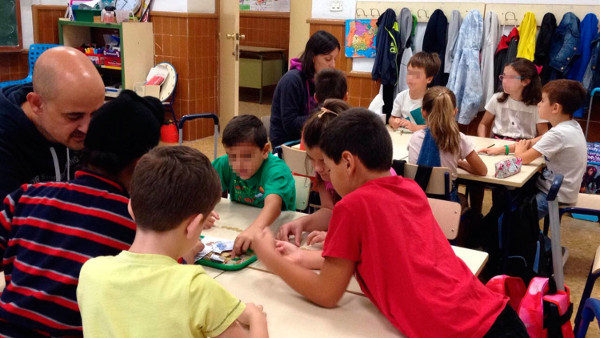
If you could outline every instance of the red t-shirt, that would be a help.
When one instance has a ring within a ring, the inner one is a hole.
[[[488,289],[475,277],[463,261],[456,256],[433,216],[425,194],[414,181],[398,176],[392,176],[369,181],[358,189],[347,195],[335,205],[324,245],[323,256],[342,258],[356,262],[356,276],[362,290],[395,327],[408,337],[481,337],[488,331],[507,303],[507,298]]]

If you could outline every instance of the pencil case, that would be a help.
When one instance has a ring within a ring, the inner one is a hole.
[[[522,162],[521,158],[514,157],[510,157],[495,163],[495,178],[504,178],[512,176],[516,174],[521,171]]]

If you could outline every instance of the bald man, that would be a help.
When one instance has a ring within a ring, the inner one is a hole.
[[[47,181],[65,181],[70,179],[75,166],[79,160],[76,151],[83,149],[83,144],[91,117],[93,112],[102,106],[105,95],[104,84],[96,68],[84,54],[74,48],[61,46],[50,49],[43,53],[36,62],[33,77],[33,84],[7,87],[0,90],[0,200],[23,184]]]

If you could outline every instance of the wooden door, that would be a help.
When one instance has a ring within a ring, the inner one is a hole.
[[[232,0],[222,0],[217,2],[219,5],[219,75],[218,79],[219,87],[219,113],[220,123],[223,128],[233,117],[238,115],[239,107],[239,44],[240,40],[239,27],[239,2]]]

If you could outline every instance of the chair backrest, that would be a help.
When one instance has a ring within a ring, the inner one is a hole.
[[[305,151],[303,150],[285,145],[281,145],[282,153],[282,158],[288,166],[292,172],[304,176],[314,177],[314,169]]]
[[[460,203],[438,199],[432,198],[428,198],[429,203],[435,218],[442,230],[448,240],[453,240],[457,237],[459,228],[461,213],[461,207]]]
[[[267,137],[271,136],[270,135],[270,119],[271,115],[266,115],[268,116],[262,116],[260,119],[264,126],[265,126],[267,133]]]
[[[425,166],[420,166],[402,161],[394,160],[393,167],[399,175],[415,180],[419,183],[427,195],[438,195],[443,197],[448,200],[450,199],[451,183],[450,169],[446,167],[430,167],[431,171],[428,178],[426,176],[424,180],[420,177],[425,170]],[[425,189],[422,185],[426,185]],[[402,166],[404,167],[400,170],[399,170]]]
[[[175,92],[177,81],[177,73],[173,65],[167,62],[162,62],[157,65],[162,65],[168,70],[168,75],[162,85],[160,90],[159,99],[163,102],[168,100],[173,104],[175,97]]]
[[[304,176],[300,176],[294,175],[296,194],[296,210],[305,210],[308,206],[311,186],[311,182],[310,178]]]
[[[54,44],[31,44],[29,48],[28,61],[29,59],[29,76],[32,76],[35,63],[41,54],[47,50],[56,47],[57,47],[62,45]]]

